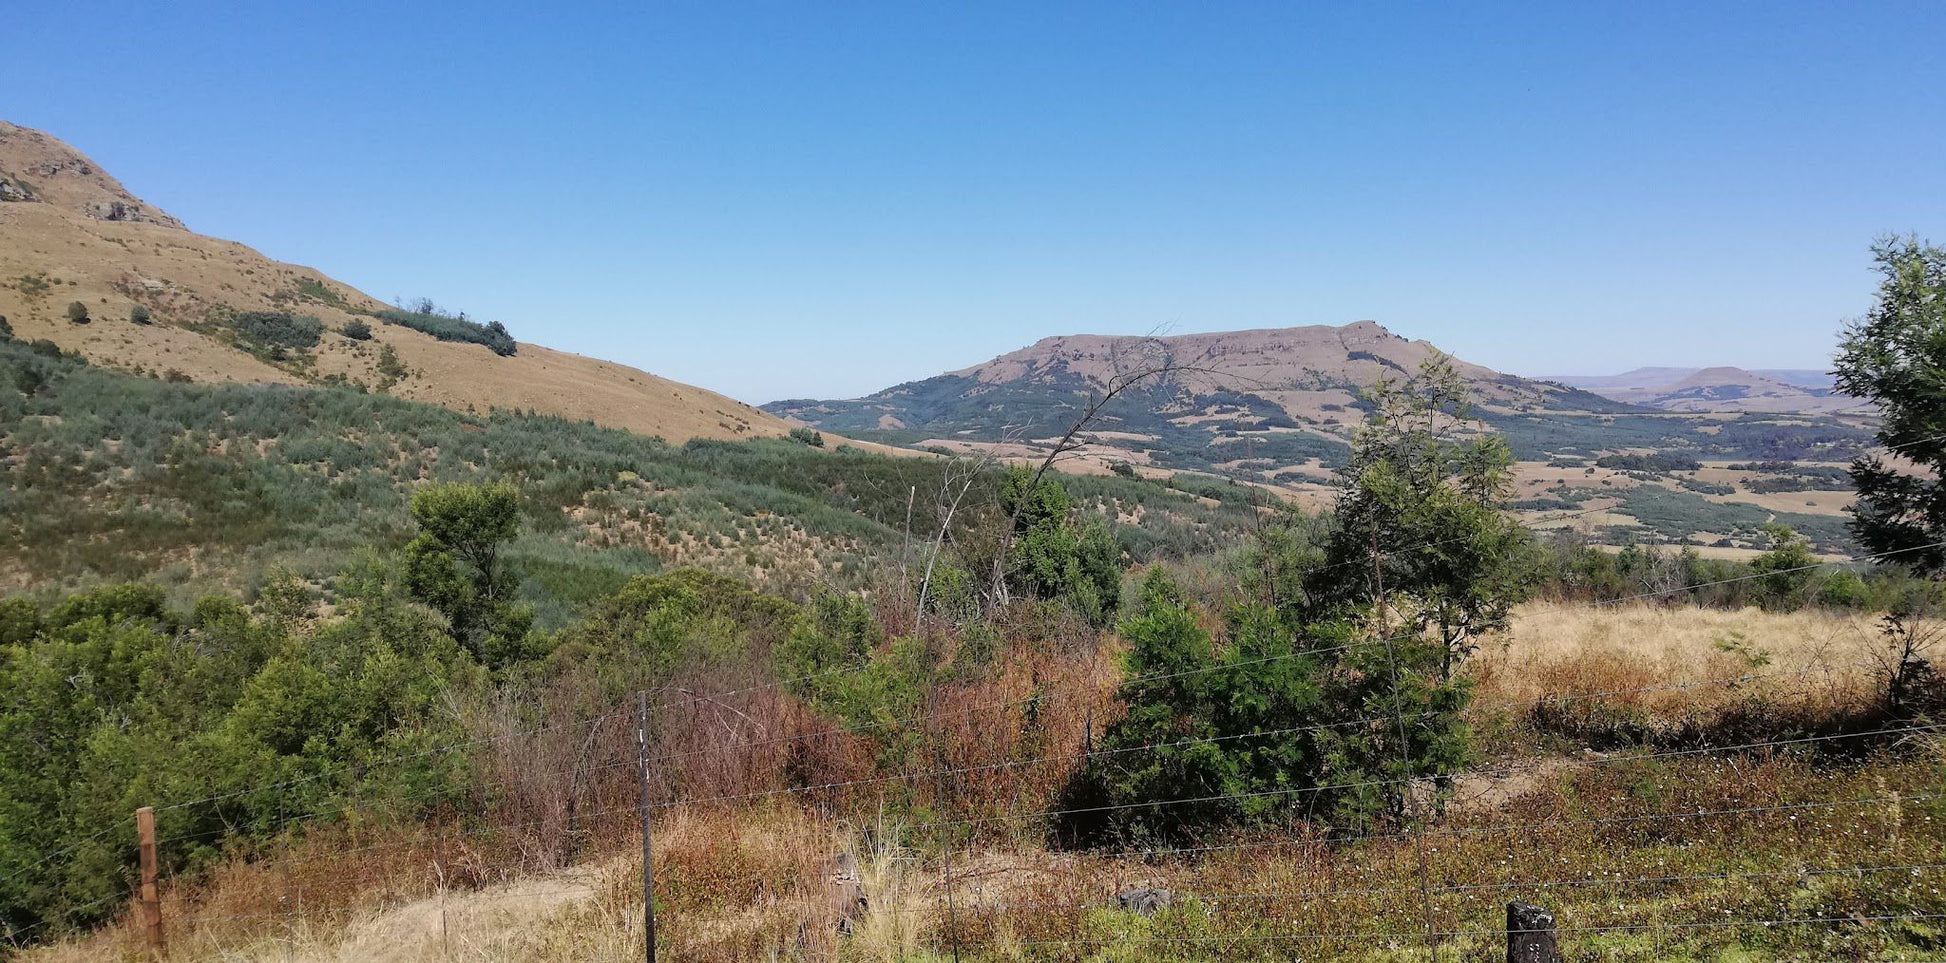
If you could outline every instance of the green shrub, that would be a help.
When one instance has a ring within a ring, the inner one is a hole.
[[[66,309],[66,317],[72,324],[88,324],[91,320],[89,310],[85,303],[78,301],[72,301]]]
[[[824,447],[824,440],[822,434],[814,429],[806,427],[792,428],[788,435],[791,439],[812,447],[820,448]]]
[[[466,319],[464,315],[450,315],[426,305],[422,310],[411,311],[396,309],[381,310],[377,316],[383,321],[422,332],[443,341],[481,344],[500,356],[510,356],[516,353],[518,345],[500,322],[491,322],[483,325]]]
[[[137,304],[130,307],[129,320],[133,323],[139,325],[147,325],[151,323],[152,319],[150,310],[145,306]]]
[[[342,332],[345,337],[355,341],[369,341],[372,337],[372,330],[369,324],[361,319],[353,319],[344,325]]]
[[[319,342],[323,329],[321,320],[311,316],[293,315],[285,312],[253,311],[239,314],[231,319],[230,326],[242,339],[264,348],[304,349],[316,346]]]
[[[1694,458],[1678,455],[1654,453],[1650,454],[1627,454],[1605,455],[1596,459],[1596,466],[1619,471],[1635,471],[1653,474],[1664,474],[1680,471],[1693,471],[1701,469],[1701,464]]]

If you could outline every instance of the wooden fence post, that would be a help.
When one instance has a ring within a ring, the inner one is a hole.
[[[164,940],[158,887],[157,851],[153,808],[141,807],[135,813],[138,838],[140,873],[141,877],[139,902],[146,945],[151,958],[160,960],[164,951]]]
[[[1561,959],[1557,938],[1555,916],[1540,906],[1517,902],[1507,903],[1507,963],[1560,963]]]

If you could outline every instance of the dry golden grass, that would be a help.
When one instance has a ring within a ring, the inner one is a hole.
[[[413,373],[393,389],[395,395],[457,409],[529,409],[683,442],[693,438],[746,438],[784,435],[792,423],[725,396],[613,363],[523,343],[515,356],[501,357],[478,345],[444,342],[402,327],[374,322],[372,342],[354,343],[337,333],[354,313],[384,307],[383,303],[310,267],[279,263],[242,244],[193,233],[162,212],[144,206],[89,159],[53,137],[0,121],[0,169],[27,178],[40,191],[41,201],[9,203],[0,212],[0,311],[21,339],[47,339],[105,366],[179,371],[195,381],[300,384],[334,374],[375,385],[379,345],[390,345]],[[223,309],[286,310],[318,316],[328,328],[308,374],[273,365],[187,326]],[[89,207],[112,202],[139,207],[153,222],[98,219]],[[70,301],[82,301],[95,317],[89,325],[70,324],[64,314]],[[320,285],[336,294],[336,303],[295,297],[299,285]],[[138,301],[154,311],[154,325],[129,322],[129,308]],[[48,291],[20,281],[33,276],[57,282]]]
[[[1467,670],[1479,684],[1478,708],[1665,685],[1662,691],[1617,694],[1603,701],[1669,713],[1691,712],[1745,697],[1754,688],[1781,699],[1817,699],[1833,704],[1859,704],[1877,681],[1879,642],[1876,615],[1815,610],[1768,612],[1758,609],[1729,610],[1632,604],[1609,606],[1534,601],[1517,609],[1510,632],[1485,642]],[[1704,685],[1676,688],[1681,685],[1742,677],[1759,677],[1739,686]]]

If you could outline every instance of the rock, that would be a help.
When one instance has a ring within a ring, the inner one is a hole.
[[[24,202],[37,200],[35,193],[25,185],[0,176],[0,202]]]
[[[1172,905],[1172,894],[1170,890],[1159,888],[1135,888],[1120,893],[1117,898],[1119,907],[1125,911],[1133,912],[1145,917],[1152,916],[1159,911]]]

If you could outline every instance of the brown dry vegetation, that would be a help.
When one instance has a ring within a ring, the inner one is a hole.
[[[1185,852],[1052,851],[1036,814],[1053,806],[1088,726],[1102,724],[1114,659],[1085,645],[1016,654],[990,680],[949,689],[910,732],[915,778],[875,776],[867,734],[837,730],[774,691],[667,715],[659,734],[656,866],[659,945],[670,959],[942,960],[956,942],[964,959],[1426,959],[1425,928],[1441,933],[1442,959],[1497,959],[1501,906],[1517,897],[1554,908],[1572,954],[1608,959],[1919,958],[1946,945],[1934,920],[1888,921],[1879,916],[1945,914],[1946,823],[1937,746],[1802,735],[1802,747],[1708,752],[1710,723],[1756,703],[1770,707],[1768,743],[1854,710],[1879,685],[1875,627],[1863,616],[1533,603],[1471,665],[1486,759],[1458,784],[1452,803],[1421,832],[1328,838],[1301,824],[1216,836]],[[473,727],[500,740],[473,761],[482,781],[504,787],[494,819],[430,831],[367,820],[313,833],[257,860],[239,856],[202,883],[173,886],[166,896],[174,959],[400,960],[633,959],[642,952],[632,735],[624,715],[583,735],[555,730],[518,739],[516,706]],[[133,957],[138,935],[127,923],[27,955],[41,961]],[[841,937],[831,881],[838,854],[853,854],[868,905]],[[1114,894],[1138,885],[1170,888],[1177,905],[1151,919],[1116,910]],[[1598,734],[1633,733],[1635,743],[1594,748],[1573,727],[1599,717]],[[1836,919],[1850,922],[1733,927],[1742,920]],[[741,679],[676,686],[677,694],[725,690]],[[1653,733],[1685,732],[1702,743],[1658,742]],[[566,772],[592,773],[564,790]]]

